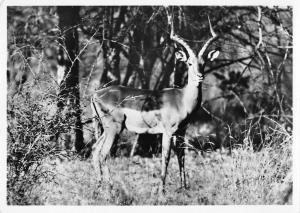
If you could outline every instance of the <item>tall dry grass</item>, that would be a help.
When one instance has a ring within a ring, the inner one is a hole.
[[[109,191],[106,186],[98,185],[90,160],[81,160],[77,158],[63,161],[48,161],[47,168],[56,174],[55,181],[42,183],[33,194],[33,200],[39,200],[39,204],[78,205],[220,205],[261,204],[265,205],[276,204],[292,204],[292,136],[280,127],[269,133],[273,141],[256,152],[250,144],[236,147],[229,152],[225,150],[224,152],[218,151],[207,152],[203,155],[200,151],[187,151],[186,166],[189,188],[185,190],[179,188],[179,175],[176,156],[172,154],[168,172],[166,189],[167,193],[162,197],[159,191],[161,158],[143,158],[136,155],[132,158],[122,157],[112,158],[108,161],[114,182],[113,188]]]

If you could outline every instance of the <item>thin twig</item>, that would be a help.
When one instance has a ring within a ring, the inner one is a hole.
[[[69,69],[69,70],[61,82],[61,83],[65,82],[65,81],[68,77],[70,74],[75,62],[76,62],[76,59],[77,61],[79,57],[83,52],[91,43],[92,40],[98,31],[98,28],[88,41],[83,48],[82,48],[73,61],[71,59],[71,63],[72,63]]]
[[[230,90],[230,91],[236,98],[242,107],[244,111],[245,114],[248,115],[248,112],[244,104],[237,94],[238,93],[234,92],[234,90]]]
[[[94,62],[90,72],[88,78],[85,89],[84,88],[84,93],[83,93],[85,97],[87,89],[91,79],[91,77],[95,67],[95,62]],[[102,41],[101,45],[100,46],[100,50],[98,54],[97,54],[99,57],[99,53],[100,53],[104,42]],[[97,61],[98,56],[96,59]]]

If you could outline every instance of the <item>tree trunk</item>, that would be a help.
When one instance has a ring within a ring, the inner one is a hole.
[[[111,27],[109,23],[109,18],[110,18],[109,14],[110,8],[108,7],[104,7],[103,15],[102,19],[103,19],[102,40],[103,43],[102,48],[103,69],[102,75],[100,81],[100,85],[102,85],[107,83],[110,81],[108,77],[108,74],[110,67],[108,59],[108,51],[110,47],[110,40],[111,40],[110,36],[111,36],[109,28]]]
[[[175,49],[173,46],[169,45],[165,52],[162,53],[163,69],[161,73],[162,79],[163,80],[158,79],[157,84],[158,86],[154,87],[160,90],[161,90],[167,87],[170,87],[170,77],[174,70],[175,50]],[[175,74],[176,76],[176,73]]]
[[[61,45],[65,46],[65,51],[59,51],[58,58],[58,62],[60,66],[64,67],[64,75],[62,80],[60,83],[59,101],[58,104],[59,109],[62,110],[66,107],[68,113],[70,113],[70,118],[75,120],[74,130],[75,132],[75,140],[74,144],[77,152],[81,151],[84,147],[82,127],[81,118],[80,99],[79,84],[79,67],[78,60],[75,58],[78,54],[78,37],[77,26],[80,20],[79,13],[79,7],[65,6],[57,6],[57,11],[59,18],[59,26],[63,33],[64,40],[60,40]]]
[[[116,77],[115,83],[119,85],[121,82],[121,78],[119,66],[120,62],[120,56],[121,48],[120,44],[119,44],[115,42],[112,43],[111,68],[112,75],[115,79]],[[112,28],[113,34],[113,35],[117,35],[117,38],[114,39],[118,41],[119,42],[123,42],[123,38],[124,36],[122,35],[121,24],[124,22],[125,18],[125,14],[127,10],[125,6],[123,6],[119,8],[119,16],[113,29]]]
[[[126,72],[122,85],[127,86],[134,86],[134,80],[136,79],[133,79],[137,74],[138,73],[142,72],[138,70],[140,69],[139,65],[140,55],[137,53],[140,52],[141,40],[141,36],[138,30],[136,29],[134,29],[131,36],[129,33],[129,51],[128,64]]]

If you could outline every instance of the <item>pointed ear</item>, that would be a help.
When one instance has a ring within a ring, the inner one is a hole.
[[[187,61],[187,57],[185,53],[183,53],[185,52],[180,50],[175,52],[175,56],[176,60],[186,62]]]
[[[211,61],[213,61],[219,56],[220,52],[219,50],[213,50],[209,52],[207,56],[207,59]]]

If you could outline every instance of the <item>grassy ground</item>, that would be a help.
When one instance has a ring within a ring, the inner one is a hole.
[[[55,179],[36,187],[32,195],[38,204],[69,205],[189,205],[242,204],[291,204],[291,187],[292,183],[291,172],[291,142],[266,148],[258,152],[243,148],[234,149],[231,154],[217,152],[207,153],[203,156],[193,151],[187,152],[186,165],[189,189],[185,190],[179,190],[180,185],[177,158],[172,155],[168,171],[166,188],[167,192],[163,198],[159,193],[160,173],[160,158],[142,158],[138,156],[131,158],[121,157],[108,160],[114,182],[114,186],[109,196],[104,186],[98,186],[90,159],[85,161],[77,159],[61,161],[53,161],[47,164],[48,168],[56,174]]]

